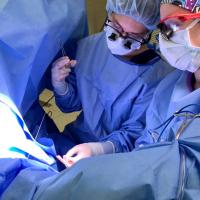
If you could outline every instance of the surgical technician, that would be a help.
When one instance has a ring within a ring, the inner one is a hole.
[[[91,36],[84,39],[79,42],[77,53],[77,63],[72,74],[70,69],[75,65],[75,61],[71,61],[66,57],[62,57],[54,62],[52,69],[52,84],[54,88],[57,104],[63,112],[82,111],[77,119],[66,127],[64,132],[75,144],[79,144],[70,150],[66,155],[73,163],[82,158],[102,154],[124,152],[128,152],[134,149],[135,140],[140,136],[145,126],[145,113],[153,94],[155,88],[162,78],[172,70],[170,66],[161,59],[153,50],[147,49],[146,44],[150,38],[150,34],[159,20],[159,0],[131,0],[127,1],[119,0],[107,0],[107,6],[108,18],[105,23],[105,31]],[[66,150],[59,153],[63,155],[68,151]]]
[[[166,77],[159,85],[155,91],[152,101],[147,111],[147,124],[146,129],[148,129],[142,138],[138,139],[137,145],[142,145],[146,143],[153,143],[158,141],[173,140],[176,135],[171,135],[170,132],[172,128],[177,132],[181,124],[184,123],[183,116],[175,120],[175,119],[168,123],[168,127],[165,127],[167,120],[176,113],[176,111],[180,110],[186,106],[185,110],[195,113],[198,108],[198,104],[200,104],[200,30],[200,0],[190,1],[185,0],[179,1],[167,0],[163,0],[161,6],[161,23],[159,26],[161,30],[159,37],[159,43],[161,52],[168,62],[177,69]],[[164,125],[159,127],[162,123]]]

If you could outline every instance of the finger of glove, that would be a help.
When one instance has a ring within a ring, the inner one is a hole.
[[[58,75],[52,76],[52,79],[53,83],[60,82],[64,81],[65,79],[69,74],[70,73],[62,73],[64,74],[60,74]]]
[[[55,84],[57,82],[64,82],[65,84],[65,79],[69,74],[68,73],[66,74],[60,75],[58,78],[54,79]]]
[[[71,68],[67,68],[63,67],[64,68],[61,68],[55,71],[52,75],[52,76],[55,75],[57,76],[68,73],[68,74],[71,72]]]
[[[80,150],[77,144],[76,146],[72,148],[68,151],[66,155],[63,156],[67,159],[72,157],[76,155],[80,152]]]
[[[74,165],[75,163],[73,161],[69,160],[67,161],[65,162],[67,162],[67,166],[70,167]]]
[[[55,65],[60,62],[64,60],[69,60],[70,61],[69,57],[65,56],[59,58],[55,61],[54,61],[52,65]]]
[[[52,70],[58,70],[62,68],[67,68],[71,67],[70,60],[68,59],[64,59],[60,61],[56,61],[52,66],[53,66]]]
[[[60,81],[59,78],[60,80],[62,76],[63,79],[64,76],[64,78],[69,75],[69,74],[71,71],[71,69],[69,68],[63,68],[59,70],[58,70],[53,73],[52,74],[52,79],[58,81]]]
[[[77,61],[75,60],[70,60],[71,67],[74,67],[77,63]]]
[[[90,156],[86,154],[83,153],[85,152],[79,152],[79,153],[72,157],[65,158],[67,157],[64,158],[66,159],[69,165],[70,161],[71,163],[75,163],[80,160],[84,158],[86,158]]]
[[[56,158],[67,167],[68,167],[68,162],[59,155],[57,155]]]

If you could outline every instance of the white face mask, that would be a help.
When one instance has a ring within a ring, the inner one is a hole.
[[[160,50],[163,55],[171,65],[178,69],[182,70],[186,70],[191,72],[195,72],[200,66],[200,47],[194,47],[191,43],[190,39],[189,30],[194,26],[200,21],[200,19],[195,19],[186,29],[175,32],[173,36],[169,39],[171,40],[165,40],[159,33],[159,42]]]
[[[112,28],[108,26],[107,25],[104,29],[106,33],[106,38],[108,47],[110,50],[112,54],[119,55],[127,55],[138,49],[140,49],[141,45],[141,43],[129,38],[125,39],[119,36],[119,33]],[[115,36],[116,36],[113,40],[109,38],[112,34]]]

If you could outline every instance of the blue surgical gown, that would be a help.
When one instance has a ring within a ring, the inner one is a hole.
[[[23,161],[15,160],[0,160],[0,185],[7,187],[2,196],[2,200],[13,199],[19,200],[35,199],[42,200],[46,199],[51,200],[57,199],[62,200],[68,199],[75,200],[84,200],[88,199],[103,200],[123,200],[127,199],[142,200],[157,200],[180,199],[195,200],[199,199],[200,191],[200,170],[199,166],[200,160],[200,137],[198,131],[192,131],[200,129],[200,118],[196,118],[183,133],[179,139],[171,142],[164,142],[146,146],[137,150],[127,153],[123,153],[98,156],[82,160],[69,169],[67,169],[58,174],[49,170],[41,169],[33,165],[29,166]],[[11,178],[6,183],[5,176]],[[12,169],[17,169],[17,172]]]
[[[78,143],[93,141],[112,141],[115,147],[115,152],[124,152],[131,151],[134,147],[134,142],[141,134],[145,126],[145,113],[153,94],[155,88],[160,81],[172,69],[168,64],[158,57],[151,58],[147,63],[141,65],[128,61],[122,59],[111,54],[106,43],[105,33],[101,31],[101,33],[88,37],[80,41],[78,45],[77,56],[77,65],[74,73],[70,75],[67,79],[69,89],[66,95],[62,96],[56,95],[56,103],[63,112],[69,112],[82,110],[77,119],[72,123],[66,126],[64,133],[71,137]]]
[[[160,137],[160,141],[164,141],[173,140],[175,136],[171,132],[176,133],[180,126],[183,121],[183,117],[174,117],[170,122],[166,128],[165,127],[166,124],[158,128],[161,125],[175,113],[184,107],[190,104],[194,104],[184,109],[184,110],[195,113],[199,108],[198,104],[200,104],[200,89],[194,90],[192,84],[193,80],[193,76],[190,72],[184,71],[176,70],[168,75],[159,85],[156,89],[149,107],[147,111],[146,124],[146,129],[144,132],[143,136],[136,141],[137,146],[141,146],[147,144],[151,144],[158,141],[156,140]],[[162,138],[160,135],[163,131]]]

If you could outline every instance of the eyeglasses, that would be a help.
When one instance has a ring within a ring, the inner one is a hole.
[[[162,36],[165,40],[169,40],[173,35],[175,31],[182,29],[183,29],[184,25],[185,22],[189,20],[194,19],[200,18],[200,13],[196,13],[192,14],[184,14],[172,15],[167,17],[160,21],[159,25],[158,23],[158,29],[159,27]]]
[[[145,34],[144,36],[140,36],[142,35],[132,33],[124,32],[122,28],[109,19],[108,18],[104,24],[105,27],[109,27],[116,31],[117,33],[118,34],[112,33],[109,37],[109,39],[113,41],[114,41],[119,37],[123,37],[121,38],[133,40],[140,43],[141,44],[143,44],[148,43],[148,42],[150,38],[151,33],[150,32]]]

